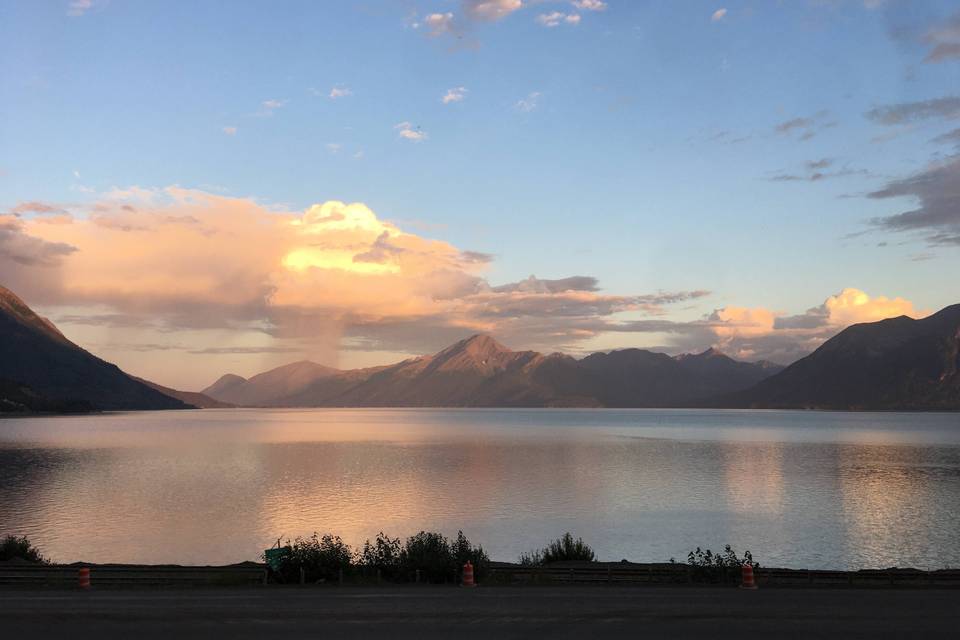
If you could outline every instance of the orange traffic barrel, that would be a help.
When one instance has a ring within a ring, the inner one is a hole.
[[[79,568],[79,587],[83,589],[88,589],[91,587],[90,568],[86,567]]]
[[[462,578],[462,586],[467,587],[475,587],[474,574],[473,567],[469,559],[463,567]]]
[[[757,589],[754,577],[753,567],[749,562],[742,565],[742,582],[739,588],[746,589]]]

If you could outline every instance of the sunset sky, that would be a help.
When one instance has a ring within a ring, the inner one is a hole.
[[[716,346],[734,357],[790,363],[851,323],[904,314],[919,317],[960,300],[960,16],[956,1],[826,0],[724,2],[621,0],[398,0],[343,2],[172,2],[121,0],[0,1],[0,282],[56,323],[70,339],[134,374],[183,389],[201,389],[226,371],[245,375],[304,358],[343,368],[379,364],[434,351],[475,332],[488,332],[509,346],[572,354],[634,345],[676,353]]]

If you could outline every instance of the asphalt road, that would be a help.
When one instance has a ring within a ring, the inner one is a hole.
[[[956,637],[960,630],[960,590],[830,589],[766,589],[753,592],[721,588],[661,587],[498,587],[494,588],[412,587],[381,588],[261,588],[97,591],[15,590],[0,591],[0,634],[5,638],[133,638],[137,640],[197,638],[503,638],[767,638],[881,638]]]

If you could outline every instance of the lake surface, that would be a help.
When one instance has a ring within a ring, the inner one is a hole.
[[[804,568],[960,567],[960,414],[924,414],[676,410],[319,410],[218,410],[0,419],[0,533],[26,534],[52,559],[64,561],[225,564],[255,558],[276,539],[331,531],[355,546],[380,531],[404,537],[425,528],[455,535],[460,528],[495,559],[509,560],[568,531],[584,538],[606,560],[663,561],[682,558],[695,547],[750,549],[762,565]]]

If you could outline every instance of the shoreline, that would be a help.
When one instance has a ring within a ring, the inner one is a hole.
[[[121,564],[80,562],[44,565],[12,561],[0,563],[0,589],[27,587],[56,588],[76,588],[79,569],[88,567],[94,585],[107,588],[188,587],[213,587],[266,585],[267,564],[249,561],[229,565]],[[486,586],[624,586],[629,585],[730,588],[739,585],[740,573],[735,568],[711,579],[697,579],[694,574],[695,567],[684,563],[585,562],[561,561],[542,566],[523,566],[515,563],[490,561],[487,576],[481,583]],[[936,588],[960,589],[960,569],[923,570],[911,568],[863,569],[854,571],[760,567],[754,571],[759,587],[784,588]],[[414,581],[394,583],[369,575],[350,574],[337,580],[295,584],[280,584],[272,582],[268,586],[290,587],[295,586],[360,587],[393,585],[400,588],[426,585]]]

